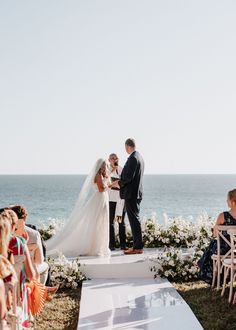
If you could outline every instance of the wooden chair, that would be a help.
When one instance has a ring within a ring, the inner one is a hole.
[[[230,270],[230,279],[229,283],[230,285],[229,296],[229,300],[228,298],[229,304],[232,300],[233,290],[233,286],[235,278],[236,272],[236,228],[232,228],[227,230],[227,232],[230,236],[230,254],[229,258],[224,259],[222,263],[223,264],[224,272],[224,282],[223,284],[221,296],[223,296],[224,295],[227,279]]]
[[[218,225],[214,228],[216,228],[217,238],[216,236],[217,242],[217,254],[213,254],[211,258],[212,258],[213,264],[213,272],[212,287],[213,289],[217,280],[217,285],[216,287],[218,291],[220,288],[220,276],[222,272],[223,265],[223,261],[230,256],[230,249],[226,254],[222,255],[220,253],[220,245],[221,239],[226,242],[229,246],[230,248],[230,242],[223,234],[223,232],[225,232],[230,229],[235,229],[235,226]]]

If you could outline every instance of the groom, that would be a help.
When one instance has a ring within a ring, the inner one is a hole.
[[[140,205],[142,198],[143,189],[142,185],[142,181],[144,169],[144,162],[142,157],[139,152],[136,151],[136,147],[134,139],[126,139],[125,146],[126,152],[130,155],[125,165],[121,174],[121,179],[117,182],[120,187],[120,197],[125,200],[125,205],[128,217],[130,224],[133,237],[133,247],[123,252],[126,254],[139,254],[143,253],[143,246],[141,226],[139,216],[140,209]]]

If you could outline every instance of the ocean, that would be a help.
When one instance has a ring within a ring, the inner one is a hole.
[[[181,216],[195,221],[201,215],[206,213],[211,217],[215,217],[218,213],[227,209],[226,198],[227,192],[232,189],[236,188],[236,175],[144,175],[144,196],[141,206],[141,218],[148,217],[155,215],[160,223],[163,221],[163,212],[172,217]],[[0,207],[4,207],[10,204],[21,204],[25,205],[29,213],[28,222],[39,226],[42,222],[47,224],[50,218],[66,221],[70,214],[78,197],[85,175],[0,175]]]

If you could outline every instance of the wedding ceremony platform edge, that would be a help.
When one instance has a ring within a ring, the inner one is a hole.
[[[168,280],[160,277],[154,279],[154,275],[149,268],[155,263],[151,260],[157,253],[159,249],[145,249],[143,254],[129,255],[124,255],[122,251],[117,250],[112,252],[110,257],[80,257],[81,270],[89,280],[83,282],[81,298],[79,320],[77,329],[87,330],[98,329],[102,330],[117,329],[121,330],[132,329],[139,329],[152,330],[160,328],[164,330],[173,329],[189,330],[190,329],[198,330],[203,329],[190,308]]]

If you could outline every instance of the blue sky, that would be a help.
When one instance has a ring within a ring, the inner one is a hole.
[[[200,0],[173,1],[141,0],[25,1],[0,1],[0,112],[1,116],[0,145],[1,152],[0,173],[87,173],[97,158],[106,156],[111,152],[117,152],[123,164],[126,159],[124,142],[127,137],[134,137],[146,163],[146,173],[235,173],[236,155],[235,150],[236,98],[236,19],[236,1]]]

